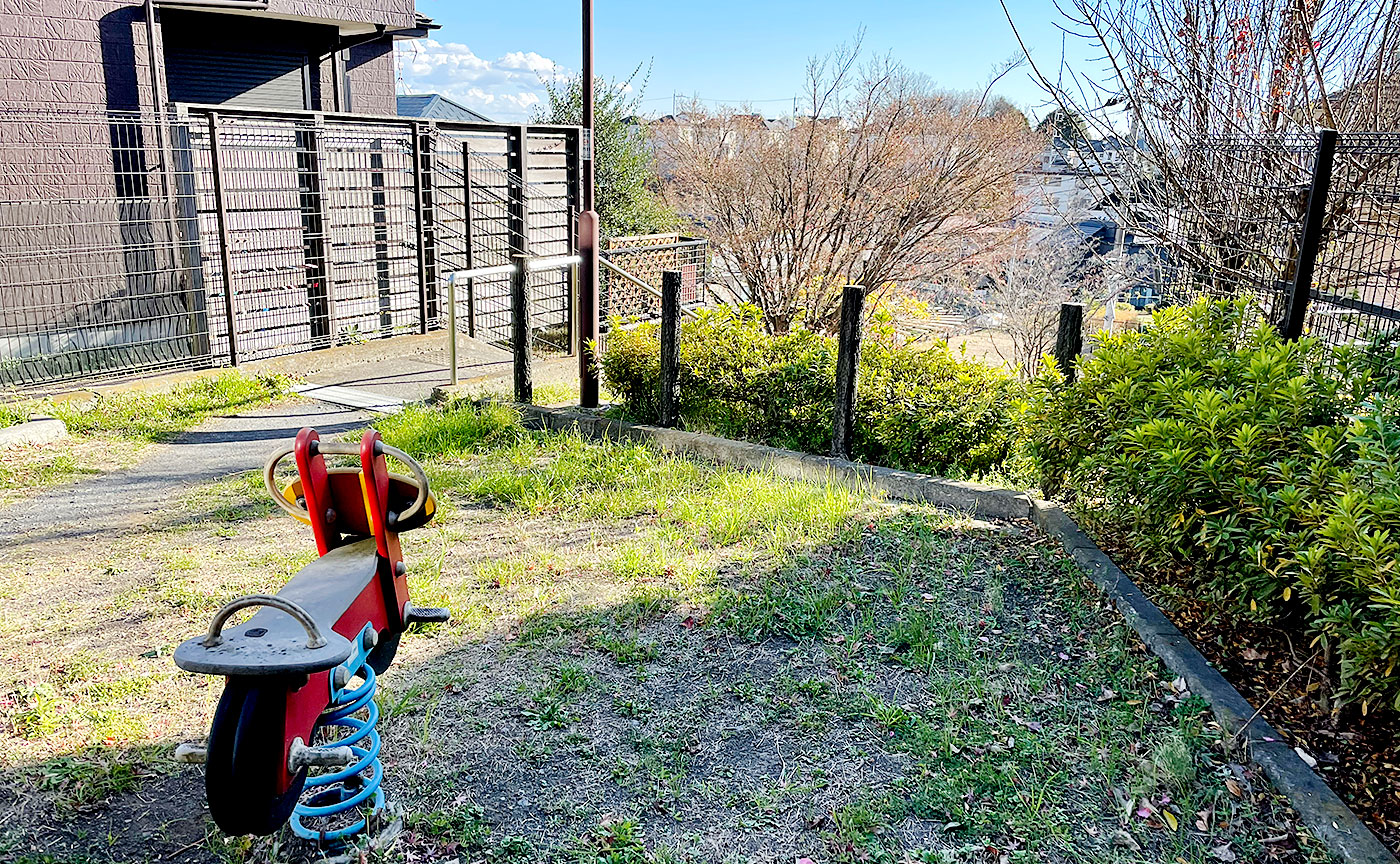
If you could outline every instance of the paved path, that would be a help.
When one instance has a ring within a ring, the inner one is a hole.
[[[374,415],[365,405],[426,401],[435,387],[448,382],[445,339],[437,334],[381,340],[247,364],[248,371],[295,374],[313,385],[334,386],[339,392],[327,390],[326,398],[343,404],[305,398],[209,420],[169,442],[148,448],[135,466],[43,492],[0,508],[0,544],[29,544],[72,540],[130,532],[171,515],[157,513],[191,487],[232,474],[261,468],[269,452],[307,425],[329,435],[364,427]],[[459,345],[461,380],[482,392],[510,392],[511,366],[508,352],[464,337]],[[576,381],[576,360],[555,356],[537,358],[536,382]],[[158,389],[189,374],[137,382],[132,389]],[[346,387],[366,397],[344,400]]]
[[[130,468],[49,490],[0,510],[0,542],[38,543],[128,531],[147,523],[147,519],[190,487],[232,474],[261,468],[268,454],[304,426],[313,426],[324,433],[338,433],[364,426],[370,414],[301,398],[270,407],[212,419],[168,443],[151,446],[143,454],[142,462]]]

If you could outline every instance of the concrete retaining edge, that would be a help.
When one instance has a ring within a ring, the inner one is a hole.
[[[67,437],[67,426],[61,419],[45,417],[32,419],[27,422],[0,428],[0,447],[44,444]]]
[[[939,478],[696,433],[629,423],[574,411],[520,405],[527,426],[577,434],[595,440],[649,442],[671,453],[808,481],[841,483],[852,487],[877,489],[898,500],[927,503],[984,518],[1028,519],[1062,544],[1086,575],[1103,591],[1147,646],[1198,695],[1207,701],[1225,733],[1234,737],[1296,809],[1303,823],[1331,852],[1350,864],[1398,864],[1396,858],[1269,723],[1257,716],[1251,705],[1206,659],[1058,504],[1006,489]]]

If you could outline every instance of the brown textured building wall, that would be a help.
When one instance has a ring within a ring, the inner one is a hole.
[[[144,7],[119,0],[0,0],[0,108],[52,106],[80,110],[134,110],[151,107]],[[414,0],[343,0],[329,3],[316,0],[270,0],[269,13],[386,25],[391,28],[411,27],[415,20]],[[392,113],[394,83],[391,42],[387,40],[352,49],[352,81],[352,94],[358,81],[368,102]]]
[[[132,110],[139,107],[139,93],[148,92],[149,82],[143,8],[114,0],[37,0],[25,3],[5,0],[0,8],[0,107],[58,107],[97,110]]]
[[[377,42],[356,46],[351,49],[348,67],[351,95],[351,108],[354,112],[391,115],[396,114],[395,81],[395,71],[392,39],[384,39]]]

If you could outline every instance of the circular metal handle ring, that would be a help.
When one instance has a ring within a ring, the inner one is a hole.
[[[288,446],[274,452],[265,463],[263,475],[266,488],[275,503],[288,513],[302,520],[309,521],[310,517],[307,510],[286,499],[277,485],[275,475],[277,467],[281,460],[294,452],[294,446]]]

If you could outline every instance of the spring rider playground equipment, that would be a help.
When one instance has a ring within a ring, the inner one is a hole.
[[[412,605],[398,535],[428,523],[436,508],[424,470],[410,456],[384,443],[373,429],[357,444],[321,441],[315,430],[307,428],[269,458],[264,469],[264,482],[277,505],[312,528],[320,557],[301,570],[275,595],[250,595],[230,602],[215,614],[205,635],[181,643],[173,661],[183,670],[227,678],[205,745],[181,745],[176,758],[206,764],[206,796],[213,821],[227,834],[271,834],[289,821],[295,834],[329,848],[345,845],[380,820],[385,809],[375,695],[377,678],[393,661],[402,632],[411,624],[448,621],[449,610]],[[284,489],[277,488],[277,464],[294,454],[298,477]],[[222,632],[231,615],[250,607],[261,607],[249,620]],[[388,472],[386,455],[409,467],[412,477]],[[358,457],[358,466],[327,466],[328,456]]]

